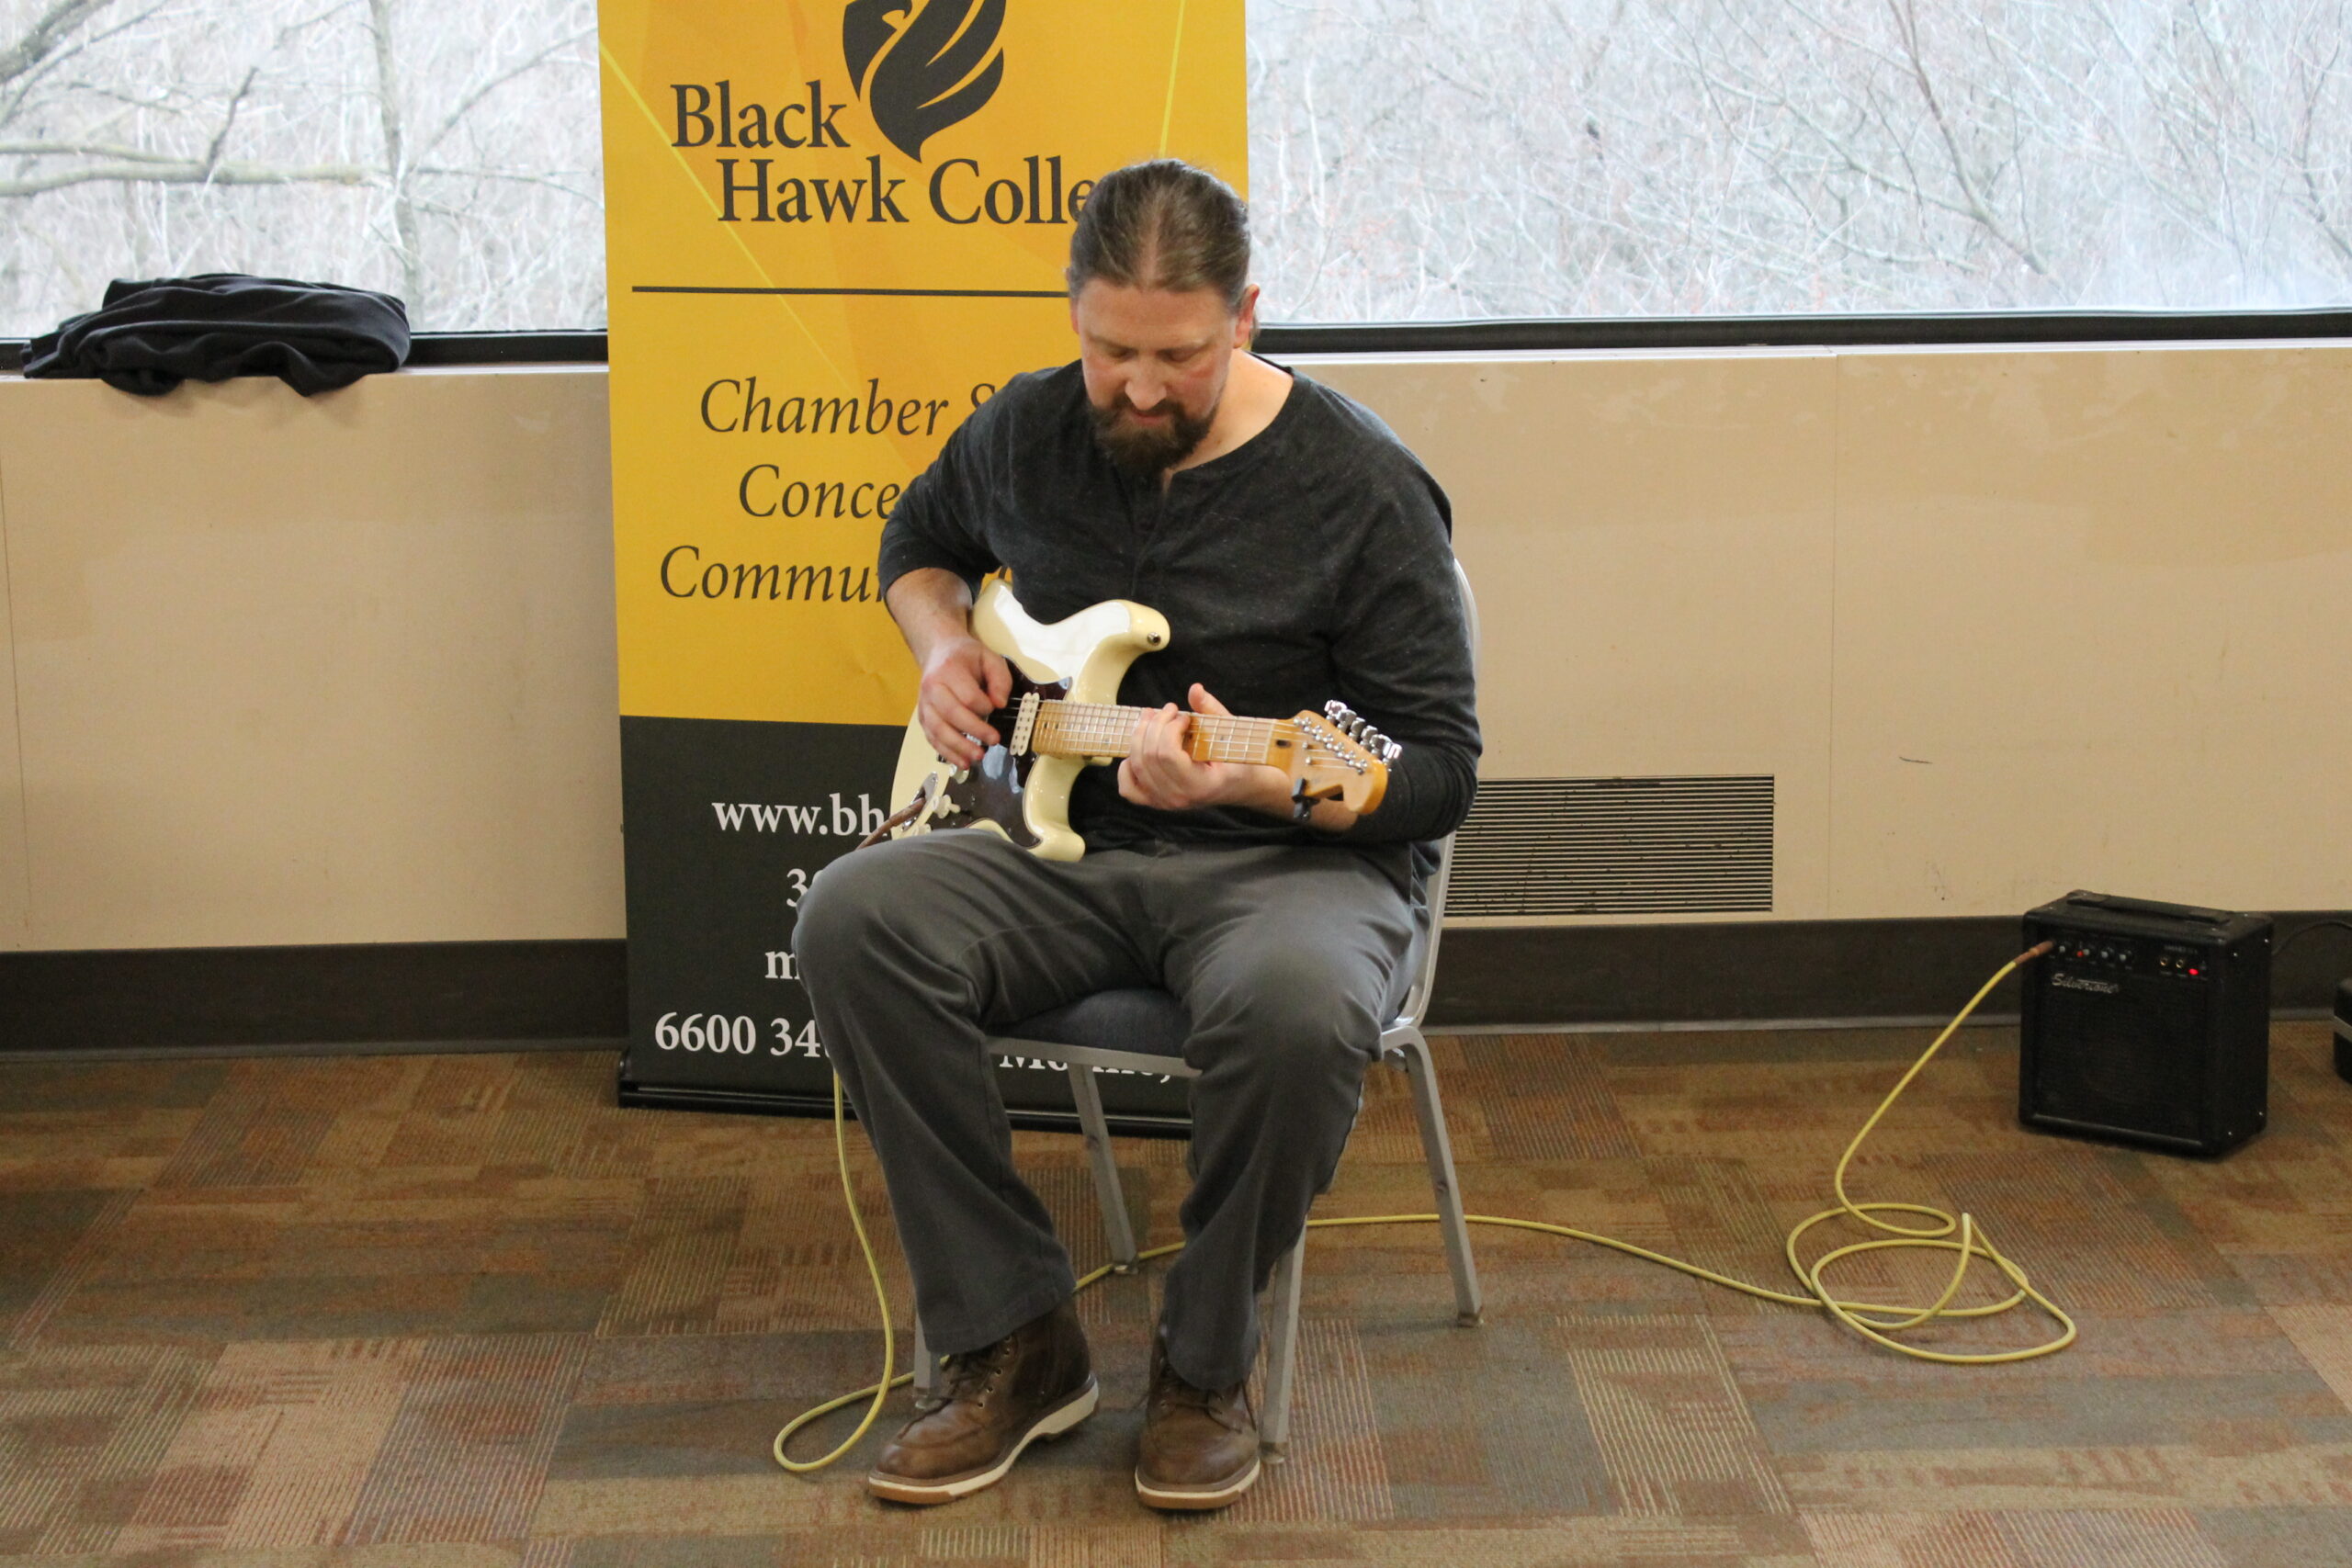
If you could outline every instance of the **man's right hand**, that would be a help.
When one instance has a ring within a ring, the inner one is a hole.
[[[988,722],[988,715],[1003,707],[1011,697],[1012,679],[1007,660],[967,633],[933,641],[924,660],[919,690],[918,715],[924,734],[939,755],[963,768],[975,764],[1001,738]]]
[[[940,568],[919,568],[902,574],[886,592],[886,604],[921,668],[916,719],[938,755],[962,768],[973,765],[1000,738],[987,718],[1010,700],[1012,681],[1007,662],[971,634],[969,617],[972,597],[963,579]]]

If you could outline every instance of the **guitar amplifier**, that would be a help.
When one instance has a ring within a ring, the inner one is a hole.
[[[2334,1054],[2335,1069],[2341,1077],[2352,1083],[2352,977],[2339,984],[2333,1010],[2335,1042]]]
[[[2267,1117],[2271,922],[2267,918],[2077,891],[2030,912],[2024,921],[2027,944],[2051,941],[2054,950],[2028,970],[2020,1020],[2019,1112],[2022,1122],[2045,1131],[2142,1144],[2174,1153],[2224,1154],[2261,1131]]]

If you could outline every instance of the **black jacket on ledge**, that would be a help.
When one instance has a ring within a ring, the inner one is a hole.
[[[395,370],[408,356],[411,337],[403,303],[392,296],[356,288],[227,274],[149,281],[117,280],[108,285],[101,310],[67,320],[54,332],[30,340],[21,372],[28,378],[96,378],[121,390],[148,397],[168,393],[187,378],[214,381],[244,375],[277,375],[303,396],[346,387],[366,374]]]

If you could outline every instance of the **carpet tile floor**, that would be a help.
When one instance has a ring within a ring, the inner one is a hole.
[[[1223,1516],[1161,1518],[1136,1506],[1129,1481],[1157,1277],[1113,1278],[1080,1301],[1106,1393],[1102,1414],[989,1492],[941,1511],[878,1505],[857,1483],[876,1440],[814,1480],[781,1473],[768,1444],[789,1415],[871,1377],[880,1342],[822,1122],[616,1110],[609,1055],[544,1054],[51,1064],[0,1057],[0,1564],[254,1568],[1238,1568],[1257,1564],[1437,1564],[1473,1568],[2312,1568],[2352,1563],[2352,1087],[2333,1075],[2324,1025],[2277,1028],[2270,1132],[2223,1161],[2186,1160],[2026,1134],[2015,1123],[2015,1032],[1964,1031],[1854,1166],[1854,1192],[1965,1209],[2081,1322],[2081,1342],[2054,1359],[1982,1369],[1900,1359],[1806,1312],[1749,1299],[1618,1254],[1523,1232],[1475,1230],[1487,1322],[1454,1326],[1442,1250],[1428,1226],[1318,1232],[1309,1246],[1293,1457]],[[1472,1210],[1570,1223],[1783,1289],[1782,1234],[1826,1201],[1831,1162],[1928,1034],[1923,1031],[1448,1037],[1436,1048]],[[1403,1080],[1380,1069],[1325,1215],[1419,1210],[1429,1200]],[[1085,1269],[1103,1257],[1081,1147],[1073,1137],[1023,1133],[1017,1151]],[[1153,1240],[1174,1235],[1182,1145],[1123,1140],[1117,1154]],[[1862,1258],[1842,1278],[1854,1292],[1928,1300],[1941,1282],[1929,1262]],[[1922,1343],[1977,1349],[2033,1342],[2046,1326],[2018,1315],[1935,1329]],[[853,1137],[862,1204],[895,1258],[879,1178]],[[905,1278],[886,1270],[903,1323]]]

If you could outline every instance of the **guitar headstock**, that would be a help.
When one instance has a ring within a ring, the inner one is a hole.
[[[1374,811],[1385,795],[1387,765],[1400,755],[1402,748],[1338,701],[1332,701],[1321,714],[1304,710],[1293,719],[1304,741],[1290,760],[1288,771],[1303,784],[1306,795],[1318,799],[1335,798],[1360,816]]]

